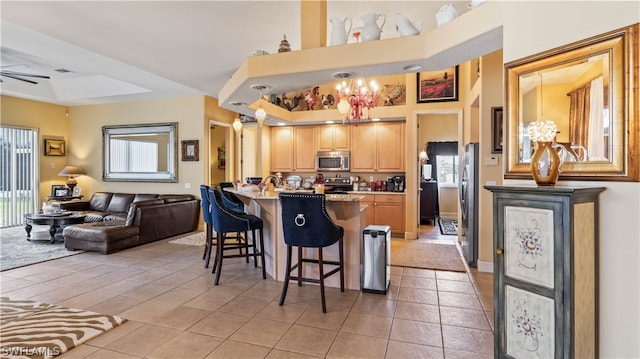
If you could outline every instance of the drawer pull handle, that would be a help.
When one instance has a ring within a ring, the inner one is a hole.
[[[497,255],[502,255],[503,253],[503,249],[501,248],[497,248],[496,251]]]

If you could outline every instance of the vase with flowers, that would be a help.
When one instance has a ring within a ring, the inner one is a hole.
[[[562,163],[560,158],[556,150],[553,146],[553,142],[557,133],[557,128],[554,122],[549,120],[545,121],[535,121],[529,124],[528,131],[530,140],[536,142],[536,148],[531,160],[531,173],[538,186],[553,186],[559,177],[560,167]]]

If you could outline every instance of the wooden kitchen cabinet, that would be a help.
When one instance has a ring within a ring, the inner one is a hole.
[[[392,234],[403,236],[405,231],[405,195],[389,194],[366,194],[361,201],[361,203],[369,205],[369,207],[366,215],[367,225],[389,225],[391,228]]]
[[[287,126],[283,127],[270,127],[271,132],[270,141],[271,151],[270,156],[271,164],[270,168],[272,172],[292,172],[295,166],[294,161],[294,130],[292,126]]]
[[[315,126],[286,126],[282,127],[271,127],[271,164],[270,168],[272,172],[290,172],[294,171],[305,172],[315,172],[316,138],[316,130]]]
[[[598,338],[598,264],[599,194],[605,187],[587,188],[510,186],[484,186],[493,193],[494,262],[494,307],[495,311],[494,358],[595,358],[599,357]]]
[[[404,131],[404,122],[379,122],[375,123],[359,124],[351,128],[351,172],[404,172],[404,140],[405,136]]]
[[[333,124],[329,125],[321,125],[317,126],[318,140],[318,151],[346,151],[350,150],[350,130],[351,126],[347,125],[342,125]]]
[[[295,171],[306,172],[315,172],[316,168],[315,159],[316,161],[317,135],[316,126],[294,126],[294,151],[293,155],[295,160]]]

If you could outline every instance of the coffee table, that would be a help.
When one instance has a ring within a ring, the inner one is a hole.
[[[63,212],[61,213],[44,214],[38,213],[30,213],[24,215],[25,223],[25,229],[27,234],[26,239],[30,241],[33,240],[48,240],[53,244],[56,240],[56,235],[63,226],[74,224],[79,224],[83,223],[86,216],[78,212]],[[33,238],[31,232],[33,224],[40,225],[49,225],[48,237],[47,238],[37,235],[41,232],[34,233]]]

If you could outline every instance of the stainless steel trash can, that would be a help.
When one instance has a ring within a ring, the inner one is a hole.
[[[362,259],[361,288],[363,292],[368,292],[386,294],[390,284],[390,226],[376,225],[368,225],[363,232],[363,244],[362,248],[363,252]]]

